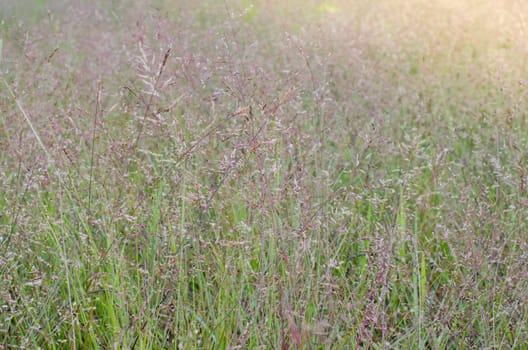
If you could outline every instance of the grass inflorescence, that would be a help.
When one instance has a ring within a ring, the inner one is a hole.
[[[527,52],[524,16],[528,8],[520,2],[454,1],[224,1],[57,1],[32,7],[29,1],[0,5],[0,325],[0,348],[87,349],[518,349],[528,348],[528,191],[525,56]]]

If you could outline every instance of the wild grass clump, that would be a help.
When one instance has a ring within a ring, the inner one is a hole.
[[[125,1],[57,2],[31,12],[24,2],[10,4],[0,16],[0,36],[2,45],[0,103],[0,348],[85,349],[382,349],[522,349],[528,346],[527,217],[528,213],[525,64],[524,5],[518,3],[422,1],[327,2],[173,1]]]

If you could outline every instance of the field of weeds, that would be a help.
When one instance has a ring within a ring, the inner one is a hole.
[[[0,8],[0,349],[528,349],[528,64],[527,4],[522,1],[463,0],[283,1],[218,0],[4,1]]]

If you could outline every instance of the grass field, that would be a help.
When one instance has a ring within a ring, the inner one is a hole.
[[[0,4],[0,349],[528,349],[528,64],[527,4],[522,1],[463,0],[253,1],[248,0],[40,1],[10,1]]]

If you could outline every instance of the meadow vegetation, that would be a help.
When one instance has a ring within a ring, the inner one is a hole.
[[[528,5],[521,1],[464,0],[282,1],[217,0],[85,1],[25,1],[0,4],[0,349],[528,349],[528,177],[527,72],[528,37],[525,19]]]

